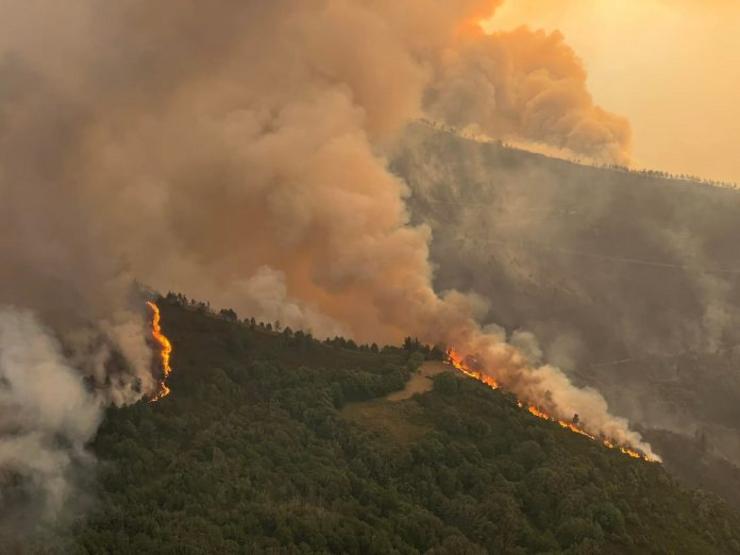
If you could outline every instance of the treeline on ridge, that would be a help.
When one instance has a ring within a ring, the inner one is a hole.
[[[354,346],[343,340],[318,341],[309,334],[241,320],[231,312],[214,315],[207,306],[172,296],[160,299],[163,329],[174,345],[171,395],[157,403],[142,403],[123,409],[110,409],[92,448],[99,460],[94,496],[96,500],[87,514],[37,540],[34,549],[46,553],[434,553],[740,553],[739,517],[711,495],[681,489],[659,465],[634,460],[520,410],[512,397],[450,372],[436,376],[433,391],[393,404],[382,397],[401,388],[426,358],[440,355],[410,338],[403,347]]]

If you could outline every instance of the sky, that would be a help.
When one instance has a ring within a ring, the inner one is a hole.
[[[581,58],[589,74],[589,85],[596,102],[608,110],[627,117],[631,122],[633,133],[633,165],[740,183],[740,157],[737,153],[740,136],[740,32],[740,0],[508,0],[487,24],[489,30],[509,30],[524,24],[537,28],[560,30]]]

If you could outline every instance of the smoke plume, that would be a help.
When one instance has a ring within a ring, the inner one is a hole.
[[[428,109],[432,116],[461,128],[472,128],[494,138],[509,140],[522,140],[545,144],[604,163],[629,164],[630,128],[626,120],[605,111],[594,104],[586,86],[587,75],[580,61],[559,32],[532,31],[522,27],[511,32],[498,32],[486,37],[482,32],[464,41],[458,49],[446,52],[440,64],[438,78],[428,92]]]
[[[79,0],[70,8],[52,0],[3,1],[0,26],[0,252],[0,302],[33,310],[71,354],[60,360],[56,349],[44,350],[60,369],[68,365],[102,383],[112,382],[101,402],[130,403],[155,387],[147,366],[151,356],[144,341],[143,308],[132,308],[129,289],[132,277],[164,290],[173,289],[248,313],[255,310],[295,327],[309,327],[322,336],[344,329],[360,340],[388,341],[412,334],[431,342],[443,341],[473,355],[524,401],[536,403],[562,419],[579,413],[590,430],[649,451],[626,423],[609,415],[604,399],[594,391],[575,389],[555,367],[532,364],[518,349],[480,329],[475,318],[486,309],[477,298],[453,292],[440,296],[432,289],[432,268],[428,259],[429,228],[409,225],[405,203],[406,185],[387,170],[385,154],[406,125],[426,112],[454,123],[475,123],[491,134],[516,135],[621,160],[626,132],[620,121],[594,107],[585,89],[583,71],[560,37],[525,31],[486,38],[473,23],[492,12],[499,1],[463,0],[444,2],[369,0],[272,1],[227,0],[205,3]],[[110,378],[109,353],[122,353],[129,367]],[[81,416],[89,411],[84,395],[67,409]],[[461,111],[459,97],[473,94],[471,87],[480,89]]]

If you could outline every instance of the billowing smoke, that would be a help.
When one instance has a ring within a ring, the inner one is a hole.
[[[61,84],[21,51],[10,50],[0,53],[0,278],[0,488],[0,512],[4,525],[0,530],[0,538],[24,534],[38,523],[54,522],[70,500],[80,500],[75,488],[81,470],[92,462],[84,448],[97,429],[104,406],[130,404],[155,391],[144,314],[120,255],[111,249],[103,221],[97,219],[96,198],[89,193],[95,185],[78,178],[81,159],[79,136],[88,110],[59,91]]]
[[[91,460],[84,446],[94,435],[101,417],[101,401],[94,398],[84,386],[78,370],[70,367],[60,345],[29,311],[0,308],[0,446],[0,478],[3,482],[0,506],[2,521],[10,526],[26,529],[35,517],[54,518],[64,507],[70,495],[75,473]],[[11,532],[2,527],[0,537]]]
[[[64,358],[80,372],[109,385],[106,401],[129,403],[154,387],[147,365],[149,361],[141,312],[129,300],[131,277],[164,290],[171,289],[296,327],[309,327],[320,336],[344,330],[361,340],[397,340],[408,333],[474,354],[524,401],[536,403],[565,419],[578,412],[591,430],[648,450],[623,421],[611,417],[597,392],[575,389],[556,368],[535,364],[496,334],[485,334],[475,322],[485,308],[478,299],[453,292],[440,296],[431,287],[432,269],[428,259],[429,229],[409,225],[405,204],[406,185],[387,171],[385,154],[406,125],[428,111],[455,123],[476,122],[488,131],[551,142],[589,153],[622,152],[624,128],[593,106],[585,90],[583,71],[559,38],[524,31],[487,39],[470,23],[492,12],[498,1],[464,0],[441,2],[374,0],[227,0],[186,4],[173,0],[79,0],[72,8],[52,0],[4,1],[0,26],[0,249],[0,302],[32,309],[71,354]],[[479,113],[462,114],[453,106],[465,75],[492,95],[472,101]],[[111,375],[108,353],[122,353],[128,367]],[[68,410],[88,411],[82,401]]]
[[[626,120],[605,111],[594,104],[586,86],[587,75],[580,61],[559,32],[534,31],[521,27],[515,31],[473,36],[458,49],[446,52],[440,65],[438,79],[429,90],[427,104],[431,116],[460,128],[470,128],[497,139],[540,143],[604,163],[625,165],[629,164],[630,128]]]

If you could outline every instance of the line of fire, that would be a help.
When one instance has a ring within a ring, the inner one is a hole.
[[[533,415],[544,420],[555,422],[566,429],[595,441],[599,441],[606,447],[610,449],[615,449],[630,457],[643,460],[649,462],[659,462],[655,459],[637,450],[625,446],[619,445],[610,439],[603,437],[598,437],[587,432],[581,425],[578,414],[570,421],[561,420],[553,417],[538,407],[533,405],[526,405],[519,401],[517,405],[521,408],[526,408]],[[451,348],[447,353],[449,363],[457,370],[466,376],[483,383],[493,389],[500,389],[500,384],[492,377],[480,371],[473,369],[467,364],[462,356]]]
[[[150,398],[151,402],[159,401],[171,393],[171,391],[166,382],[172,370],[170,361],[173,349],[171,342],[162,331],[160,309],[153,301],[147,301],[147,306],[151,312],[151,332],[152,338],[158,347],[162,374],[157,392]],[[637,450],[616,443],[608,438],[595,436],[586,431],[581,425],[578,414],[570,421],[554,418],[539,407],[518,402],[518,406],[527,409],[529,413],[541,419],[551,421],[572,432],[602,443],[606,448],[618,450],[627,456],[649,462],[659,462]],[[491,376],[470,367],[462,356],[451,348],[447,352],[447,357],[450,365],[464,375],[485,384],[495,390],[502,386]]]

